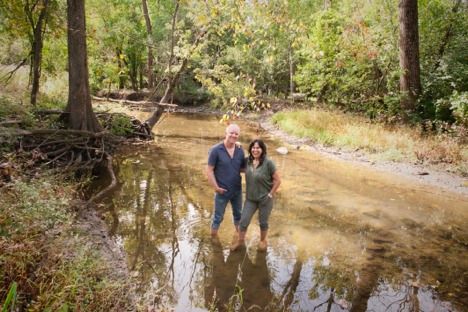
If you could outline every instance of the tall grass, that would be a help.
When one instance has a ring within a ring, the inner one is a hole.
[[[325,146],[331,146],[353,151],[360,150],[367,153],[374,158],[396,161],[405,161],[447,165],[452,166],[462,174],[467,176],[468,172],[467,164],[468,160],[468,147],[448,135],[441,135],[423,136],[420,129],[402,125],[392,126],[371,122],[364,118],[337,112],[324,111],[317,109],[301,110],[275,113],[272,118],[273,123],[277,124],[280,128],[288,133],[302,138],[306,138]]]

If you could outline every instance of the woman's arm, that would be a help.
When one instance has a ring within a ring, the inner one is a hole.
[[[273,173],[272,177],[273,181],[273,186],[269,194],[267,195],[271,198],[272,198],[274,194],[275,194],[281,183],[281,180],[278,172],[277,170]]]

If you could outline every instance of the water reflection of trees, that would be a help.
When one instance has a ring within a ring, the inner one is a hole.
[[[197,205],[197,201],[189,198],[191,195],[187,188],[193,185],[194,173],[190,168],[184,168],[178,161],[172,162],[162,149],[150,150],[126,154],[125,159],[121,160],[118,167],[119,187],[114,193],[110,211],[112,227],[117,235],[122,237],[128,257],[129,268],[134,271],[141,291],[146,297],[146,303],[154,307],[163,306],[173,306],[177,303],[178,297],[175,282],[177,273],[176,264],[177,259],[180,255],[180,244],[179,239],[181,224],[187,212],[187,204],[192,201],[195,209],[201,209]],[[198,249],[194,259],[192,275],[188,286],[192,289],[192,284],[197,285],[191,280],[199,278],[196,268],[205,266],[207,256],[202,239],[192,240],[192,242]],[[195,224],[189,235],[197,233]],[[201,290],[190,289],[196,292]]]
[[[432,285],[444,280],[446,289],[462,289],[456,286],[464,283],[463,266],[455,261],[447,262],[441,261],[441,257],[460,255],[463,252],[455,250],[456,244],[447,249],[448,245],[435,243],[433,237],[441,231],[428,227],[424,228],[416,239],[411,237],[412,233],[399,233],[396,237],[394,231],[376,228],[365,223],[353,222],[356,220],[343,218],[333,212],[321,213],[317,211],[311,211],[308,219],[313,219],[313,226],[319,229],[333,229],[338,237],[346,237],[343,242],[359,242],[361,246],[361,259],[356,259],[356,253],[348,254],[340,249],[340,245],[334,247],[331,239],[329,249],[320,250],[327,256],[317,254],[309,255],[315,259],[311,278],[313,285],[309,291],[310,305],[318,311],[327,311],[334,308],[355,311],[387,309],[395,311],[416,311],[421,306],[419,295],[422,289],[419,285]],[[292,298],[297,299],[294,288],[301,273],[302,263],[298,255],[290,280],[285,283],[283,293],[279,298],[282,308],[301,309],[298,305],[290,305]],[[446,297],[440,286],[437,292],[432,286],[425,286],[423,292],[430,295],[426,301],[428,307],[447,311],[451,309],[443,306],[440,300],[448,300],[452,302],[463,302],[463,296],[456,300]],[[289,222],[288,228],[303,227],[303,218]],[[392,288],[393,294],[382,291],[386,287]],[[406,244],[413,244],[413,249]],[[440,274],[446,275],[441,279]]]
[[[125,248],[128,255],[128,262],[130,269],[138,272],[137,278],[141,289],[146,291],[150,286],[156,291],[164,286],[165,296],[175,297],[175,292],[167,282],[174,277],[174,261],[179,251],[176,230],[178,220],[173,197],[174,193],[171,183],[165,183],[170,179],[171,171],[164,170],[165,162],[163,158],[156,162],[146,162],[143,158],[136,157],[128,157],[119,164],[119,181],[121,181],[120,190],[118,190],[119,198],[114,199],[114,207],[120,220],[118,232],[124,239]]]
[[[434,288],[418,286],[440,283],[438,291],[447,294],[455,288],[463,289],[467,284],[461,268],[453,258],[462,253],[464,245],[447,242],[434,244],[430,237],[442,235],[439,228],[423,228],[418,234],[423,236],[427,234],[428,238],[420,237],[416,240],[411,240],[411,232],[401,236],[395,236],[394,232],[374,228],[364,223],[335,214],[331,205],[326,210],[305,212],[297,222],[299,227],[306,219],[319,228],[334,229],[341,235],[361,241],[364,261],[353,261],[338,252],[327,254],[325,262],[323,254],[313,255],[314,262],[312,276],[307,277],[313,283],[309,291],[309,299],[314,305],[305,308],[320,311],[340,310],[367,311],[375,299],[390,310],[407,311],[420,307],[419,296],[421,292],[432,293],[437,298]],[[120,185],[119,196],[113,199],[119,211],[114,212],[118,233],[122,235],[129,258],[129,266],[138,272],[138,279],[141,289],[147,291],[149,287],[155,306],[162,304],[159,300],[167,300],[169,305],[177,304],[178,290],[174,284],[175,276],[175,261],[180,253],[180,231],[188,203],[192,203],[198,212],[202,213],[203,208],[196,204],[210,196],[210,192],[197,185],[202,177],[191,168],[185,167],[182,161],[172,162],[169,155],[160,150],[157,158],[152,155],[128,155],[119,167],[119,180],[124,182]],[[195,225],[190,228],[191,242],[196,250],[189,284],[191,300],[198,301],[193,305],[207,307],[215,292],[221,308],[230,302],[222,292],[234,294],[231,286],[214,290],[209,289],[216,274],[214,267],[217,260],[212,258],[221,255],[212,252],[203,239],[205,233]],[[298,289],[306,258],[297,255],[288,280],[281,285],[281,291],[272,294],[269,287],[264,288],[275,307],[270,310],[280,309],[285,311],[297,309]],[[247,276],[240,267],[234,280],[239,289],[243,289],[247,299],[253,282],[242,283],[242,275],[248,282]],[[225,265],[235,266],[235,258],[223,260]],[[267,277],[270,281],[275,273],[271,269]],[[258,303],[245,301],[246,305],[254,306]],[[280,210],[275,210],[276,217],[282,217]],[[423,244],[432,244],[432,249],[427,249]],[[415,279],[418,275],[418,283],[408,282]],[[248,258],[249,265],[257,262]],[[444,256],[451,260],[444,262]],[[162,296],[162,286],[166,287]],[[252,276],[259,276],[252,271]]]

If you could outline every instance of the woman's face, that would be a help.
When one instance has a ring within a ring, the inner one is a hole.
[[[250,153],[251,153],[251,155],[255,158],[260,158],[261,155],[263,151],[262,149],[257,142],[252,146]]]

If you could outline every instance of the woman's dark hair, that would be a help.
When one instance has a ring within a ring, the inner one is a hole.
[[[249,163],[252,163],[254,159],[254,158],[251,152],[252,148],[255,144],[256,143],[259,145],[262,150],[262,154],[260,156],[259,162],[259,166],[262,164],[267,154],[267,148],[263,140],[259,139],[254,139],[250,144],[248,149],[249,155],[248,159]]]

